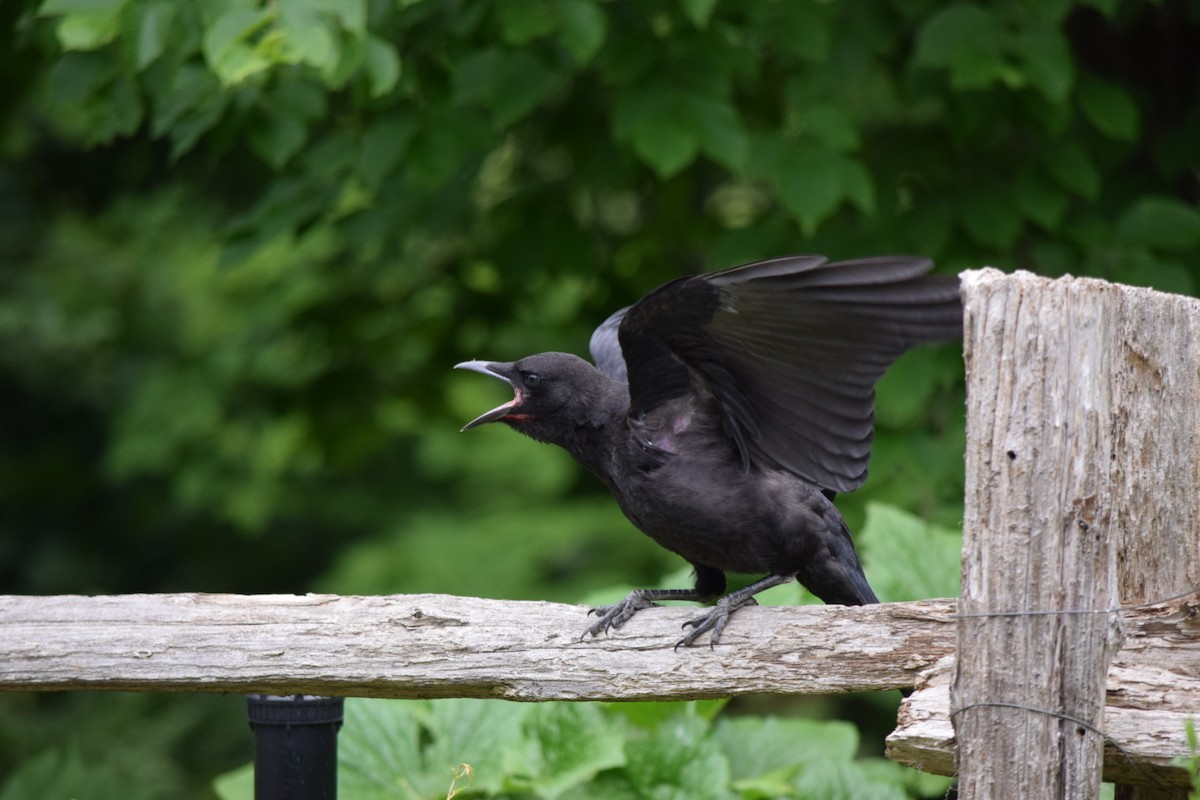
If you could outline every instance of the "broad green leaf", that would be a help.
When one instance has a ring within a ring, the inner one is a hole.
[[[854,725],[845,722],[798,719],[781,719],[773,717],[727,718],[718,721],[713,735],[727,756],[732,767],[732,778],[736,781],[773,775],[787,781],[805,762],[851,761],[859,746],[859,735]]]
[[[351,800],[382,800],[395,797],[442,798],[456,781],[456,769],[467,764],[473,773],[473,786],[491,794],[501,790],[512,766],[519,762],[525,744],[521,732],[522,722],[531,710],[527,705],[497,701],[454,699],[425,702],[350,699],[346,705],[346,723],[339,737],[339,796]]]
[[[1019,31],[1011,38],[1011,46],[1030,84],[1041,92],[1046,98],[1055,103],[1062,103],[1068,96],[1074,80],[1074,64],[1068,40],[1056,22],[1046,22]]]
[[[934,525],[892,506],[868,501],[866,522],[855,537],[870,583],[882,601],[891,602],[957,596],[959,592],[962,542],[961,532]]]
[[[338,738],[338,795],[346,800],[389,800],[398,796],[436,797],[443,794],[450,781],[451,773],[429,774],[421,753],[421,729],[416,705],[402,701],[350,699],[345,702],[345,722]]]
[[[141,7],[137,25],[136,63],[139,70],[144,69],[160,57],[170,43],[171,27],[175,17],[175,5],[164,0],[157,2],[150,2]]]
[[[749,138],[735,110],[728,102],[688,93],[677,95],[682,118],[691,124],[702,148],[709,157],[736,173],[744,169],[749,153]]]
[[[954,204],[946,197],[922,196],[916,201],[914,206],[903,214],[903,233],[909,246],[916,252],[927,253],[938,253],[943,252],[954,231]]]
[[[820,224],[834,213],[845,195],[843,161],[843,156],[812,146],[795,151],[788,151],[775,163],[775,170],[771,177],[783,203],[799,221],[806,235],[812,235]]]
[[[853,204],[865,215],[873,215],[876,210],[876,193],[875,184],[863,161],[858,158],[844,157],[837,162],[841,170],[841,181],[843,185],[846,199]]]
[[[910,428],[918,423],[939,386],[941,371],[937,352],[928,348],[919,348],[903,354],[884,374],[877,384],[875,417],[877,426],[886,428],[903,429]]]
[[[597,3],[592,0],[557,0],[550,6],[557,19],[558,37],[563,45],[573,56],[576,64],[583,65],[589,63],[604,44],[607,30],[607,18]]]
[[[947,7],[927,20],[918,33],[914,61],[919,66],[941,67],[950,70],[951,84],[958,89],[973,89],[984,88],[1007,74],[1008,67],[1003,56],[1003,44],[1005,40],[1004,24],[998,16],[978,5],[963,3]]]
[[[368,16],[367,0],[305,0],[312,3],[315,8],[337,20],[343,29],[360,37],[366,33]]]
[[[268,9],[234,9],[221,16],[207,31],[204,37],[204,53],[211,68],[226,86],[237,84],[249,77],[270,67],[273,63],[261,53],[260,49],[251,45],[249,40],[273,22],[276,13]]]
[[[830,57],[837,28],[829,11],[830,4],[805,2],[753,4],[752,8],[758,17],[755,26],[779,51],[808,62],[826,63]],[[801,82],[810,83],[801,78]]]
[[[1086,80],[1081,80],[1078,92],[1080,107],[1084,115],[1096,129],[1109,138],[1125,141],[1136,141],[1140,132],[1140,112],[1130,96],[1122,87],[1094,76],[1088,76]]]
[[[37,12],[44,16],[97,13],[115,14],[120,12],[130,0],[43,0]]]
[[[807,762],[792,782],[800,797],[822,798],[822,800],[860,800],[865,797],[874,800],[909,800],[909,795],[902,784],[887,777],[873,775],[856,762],[842,761]]]
[[[470,109],[438,107],[420,116],[420,123],[409,147],[409,157],[405,159],[406,169],[405,178],[423,190],[442,185],[470,159],[481,156],[491,141],[491,127],[483,113]]]
[[[726,797],[731,772],[729,761],[711,735],[709,727],[701,720],[694,717],[679,716],[663,722],[653,734],[644,734],[630,741],[626,750],[627,764],[625,770],[629,780],[643,797],[652,797],[658,800],[706,800]]]
[[[718,0],[679,0],[680,6],[687,17],[697,28],[705,28],[717,4]]]
[[[118,137],[129,135],[142,123],[144,110],[138,88],[131,78],[125,75],[114,62],[111,49],[91,52],[66,52],[49,71],[47,83],[52,99],[47,105],[47,121],[63,136],[89,146],[108,143]]]
[[[642,161],[653,168],[662,180],[669,178],[690,164],[699,152],[700,144],[697,134],[679,112],[680,98],[671,90],[658,84],[646,87],[630,88],[618,96],[614,108],[613,119],[614,133],[617,138],[629,141],[634,151]]]
[[[423,749],[427,773],[450,776],[459,764],[470,764],[474,770],[476,786],[485,791],[496,792],[503,787],[509,767],[523,755],[524,741],[521,735],[522,727],[533,706],[526,704],[491,700],[451,699],[433,703],[425,725],[431,738],[429,745]]]
[[[417,132],[418,122],[414,115],[393,114],[379,119],[364,131],[356,163],[356,174],[368,187],[376,187],[400,165],[410,144]]]
[[[1012,184],[1012,197],[1022,215],[1035,222],[1047,231],[1056,231],[1070,203],[1063,189],[1052,182],[1041,169],[1027,164],[1017,174]]]
[[[802,135],[814,137],[823,145],[836,152],[846,152],[858,149],[862,143],[859,130],[853,119],[844,110],[832,105],[814,105],[814,106],[794,112],[794,122]]]
[[[129,775],[123,775],[119,766],[112,761],[101,763],[85,757],[77,744],[71,743],[43,751],[22,761],[18,768],[8,773],[0,786],[0,800],[29,800],[33,798],[87,798],[91,800],[149,800],[161,794],[165,787],[148,785],[129,785]],[[160,776],[156,782],[163,783]]]
[[[552,68],[529,52],[517,52],[501,61],[496,85],[491,97],[497,126],[507,127],[528,115],[562,88],[566,75]]]
[[[273,63],[306,63],[326,75],[332,75],[338,64],[341,54],[337,32],[327,19],[315,13],[305,4],[281,2],[277,28],[283,35],[279,40],[281,47],[277,53],[261,45],[255,50]]]
[[[967,231],[977,242],[1002,250],[1010,249],[1021,230],[1021,220],[1008,194],[1004,193],[1002,185],[990,184],[977,184],[971,192],[964,193],[960,199],[958,217]]]
[[[1144,197],[1131,206],[1121,217],[1117,224],[1115,238],[1122,243],[1139,245],[1162,250],[1183,251],[1200,246],[1200,211],[1194,205],[1187,205],[1173,198],[1163,197]]]
[[[254,800],[254,764],[250,763],[231,771],[218,776],[213,781],[213,790],[221,800]]]
[[[365,60],[364,65],[371,97],[380,97],[392,91],[398,83],[401,72],[401,60],[395,47],[391,43],[372,35],[366,38]]]
[[[64,50],[77,50],[82,51],[93,50],[107,44],[116,38],[120,29],[120,8],[116,9],[73,13],[63,17],[57,27],[58,39]]]
[[[600,771],[621,766],[625,763],[623,727],[618,720],[606,714],[594,703],[540,703],[525,720],[525,737],[529,745],[520,783],[527,783],[531,791],[548,800],[560,797],[593,778]]]
[[[274,168],[279,169],[285,164],[300,150],[307,138],[307,123],[303,116],[286,109],[276,108],[259,118],[254,126],[249,129],[247,136],[249,144],[260,157]]]
[[[676,119],[665,116],[657,121],[644,120],[634,130],[632,140],[633,149],[641,159],[655,170],[660,179],[668,179],[692,163],[698,153],[699,145],[694,131]]]
[[[707,721],[714,720],[727,703],[727,699],[696,701],[648,701],[632,703],[611,703],[606,707],[609,713],[628,721],[636,727],[652,732],[660,725],[678,716],[698,718]],[[671,584],[676,582],[667,579],[664,583]]]
[[[557,23],[551,4],[544,0],[505,0],[494,6],[502,40],[506,43],[515,47],[522,47],[539,38],[546,36],[555,30]]]
[[[492,48],[477,53],[461,62],[454,75],[454,91],[456,100],[461,104],[480,103],[490,108],[498,127],[505,127],[522,118],[561,88],[564,77],[529,52]]]
[[[1067,142],[1043,152],[1043,161],[1050,174],[1065,188],[1088,200],[1094,200],[1098,197],[1101,186],[1101,176],[1092,159],[1080,144],[1073,142]]]
[[[176,159],[191,150],[203,135],[219,122],[229,102],[230,96],[222,92],[220,84],[212,72],[196,64],[184,64],[177,70],[170,89],[154,110],[150,128],[155,136],[167,136],[171,142],[171,158]]]

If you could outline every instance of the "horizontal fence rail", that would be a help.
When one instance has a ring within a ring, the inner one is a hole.
[[[716,647],[674,648],[682,623],[696,614],[693,608],[660,608],[641,613],[623,629],[601,638],[579,639],[588,620],[585,607],[541,602],[518,602],[440,595],[381,596],[164,594],[105,596],[0,596],[0,691],[110,690],[330,695],[400,698],[479,697],[525,701],[683,699],[755,693],[810,694],[918,687],[888,742],[889,756],[927,771],[950,773],[954,768],[954,734],[950,722],[949,685],[956,632],[956,600],[944,599],[866,606],[751,607],[741,610]],[[1116,611],[1127,634],[1107,679],[1105,775],[1146,783],[1180,787],[1188,776],[1173,760],[1187,754],[1184,723],[1200,709],[1200,598]]]

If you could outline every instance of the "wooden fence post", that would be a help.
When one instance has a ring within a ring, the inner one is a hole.
[[[1200,302],[1086,279],[1045,280],[1023,272],[1011,275],[985,270],[964,274],[965,344],[968,390],[968,428],[964,557],[951,711],[957,739],[960,798],[1092,798],[1098,794],[1105,741],[1102,733],[1106,674],[1122,637],[1116,606],[1163,599],[1200,585],[1196,525],[1200,517]]]

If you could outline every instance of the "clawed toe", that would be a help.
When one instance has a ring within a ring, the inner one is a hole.
[[[728,602],[727,598],[722,598],[710,612],[684,622],[682,628],[692,627],[693,629],[677,642],[674,649],[690,646],[698,639],[707,632],[711,632],[709,639],[710,650],[715,648],[732,613],[738,609],[750,605],[758,605],[752,596],[737,603]]]
[[[590,635],[594,637],[612,630],[620,628],[640,610],[658,605],[639,593],[635,591],[616,604],[589,609],[588,615],[596,615],[600,618],[593,624],[584,630],[581,639]]]

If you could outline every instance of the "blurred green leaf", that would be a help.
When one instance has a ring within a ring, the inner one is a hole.
[[[1043,172],[1031,165],[1026,165],[1017,175],[1012,185],[1012,197],[1018,210],[1026,217],[1032,220],[1047,230],[1056,230],[1065,215],[1070,200],[1063,190],[1053,184]]]
[[[507,126],[518,120],[561,87],[561,77],[528,52],[492,49],[483,51],[463,61],[455,74],[455,96],[460,103],[483,103],[491,108],[497,126]]]
[[[537,796],[551,800],[568,794],[603,770],[623,766],[626,761],[624,750],[624,732],[612,717],[604,714],[597,705],[578,703],[554,703],[537,705],[525,722],[527,740],[530,746],[524,763],[519,771],[522,776],[520,782],[527,784]]]
[[[137,23],[137,49],[136,62],[138,70],[143,70],[162,55],[170,42],[172,31],[172,25],[175,19],[175,6],[166,0],[159,0],[155,2],[147,2],[140,9],[141,13]]]
[[[1158,249],[1177,251],[1192,249],[1200,245],[1200,210],[1171,198],[1161,197],[1143,197],[1127,210],[1118,221],[1115,236],[1118,241],[1128,244],[1142,245]]]
[[[698,28],[702,28],[706,27],[719,0],[679,0],[680,5],[684,13],[693,24]]]
[[[961,565],[962,539],[961,532],[928,523],[910,514],[888,505],[868,502],[866,507],[867,515],[866,522],[856,536],[870,583],[882,601],[893,602],[941,597],[958,596]]]
[[[985,187],[964,195],[959,205],[959,217],[966,231],[979,243],[990,246],[998,250],[1009,250],[1021,231],[1021,221],[1010,197],[998,186],[994,186],[989,189]]]
[[[734,109],[730,104],[710,98],[690,94],[679,96],[680,114],[684,123],[693,130],[703,151],[713,159],[735,172],[741,171],[747,162],[749,151],[749,138]]]
[[[613,114],[614,133],[619,138],[629,140],[635,153],[663,179],[669,178],[690,164],[695,158],[700,148],[700,141],[694,128],[676,112],[677,108],[673,94],[661,86],[652,85],[641,89],[629,89],[617,98]],[[722,140],[711,131],[706,131],[712,146],[720,146]]]
[[[818,147],[806,147],[799,150],[785,149],[770,171],[781,200],[787,208],[799,221],[803,230],[810,234],[837,209],[845,193],[843,182],[842,157]]]
[[[730,761],[734,782],[773,775],[785,783],[806,763],[848,761],[854,758],[859,746],[858,730],[849,722],[772,718],[738,718],[724,717],[718,721],[714,734]]]
[[[254,782],[255,778],[254,765],[251,763],[219,776],[213,781],[213,790],[221,800],[254,800],[255,794]]]
[[[1095,200],[1100,193],[1101,177],[1092,159],[1078,143],[1065,142],[1047,151],[1044,155],[1044,164],[1052,176],[1065,188],[1089,200]]]
[[[633,742],[626,752],[627,762],[625,769],[630,782],[640,795],[673,800],[699,800],[725,797],[731,773],[729,760],[709,733],[708,727],[699,718],[682,716],[672,718],[663,723],[653,736],[643,735]]]
[[[829,105],[817,105],[795,112],[797,117],[796,124],[803,134],[813,136],[830,149],[839,152],[856,151],[861,146],[861,137],[857,126],[852,118],[842,109]]]
[[[118,35],[120,27],[120,6],[107,9],[72,13],[60,19],[57,30],[59,42],[65,50],[94,50],[112,41]]]
[[[239,9],[235,8],[222,15],[207,32],[204,38],[204,52],[210,66],[225,86],[238,84],[249,77],[270,67],[273,61],[265,56],[266,49],[254,45],[251,39],[271,25],[277,15],[271,9]]]
[[[1001,49],[1005,40],[1003,23],[999,16],[986,9],[972,3],[962,3],[946,7],[924,22],[918,33],[914,59],[916,65],[946,68],[950,73],[952,86],[959,89],[977,89],[986,87],[1006,73],[1007,68]]]
[[[904,800],[910,796],[902,786],[886,779],[882,780],[859,764],[845,761],[807,762],[792,783],[800,797],[820,797],[829,800],[856,800],[867,797],[879,800]]]
[[[563,44],[572,54],[577,64],[581,65],[589,63],[604,44],[607,30],[607,20],[603,12],[597,4],[591,0],[560,0],[551,4],[551,10],[557,18],[559,37]]]
[[[1055,103],[1063,103],[1069,94],[1075,79],[1074,64],[1068,40],[1056,22],[1036,23],[1017,32],[1012,39],[1012,48],[1030,83],[1051,101]]]
[[[369,36],[366,41],[365,60],[365,68],[372,97],[380,97],[393,90],[398,83],[401,71],[401,63],[398,53],[393,45],[379,37]]]
[[[1084,115],[1101,133],[1111,138],[1126,141],[1136,140],[1140,131],[1140,112],[1130,96],[1122,87],[1090,75],[1087,80],[1081,81],[1078,92],[1080,107]]]
[[[506,44],[518,47],[523,46],[554,31],[556,27],[556,21],[551,5],[544,0],[510,0],[495,5],[495,11],[499,25],[502,39]]]

